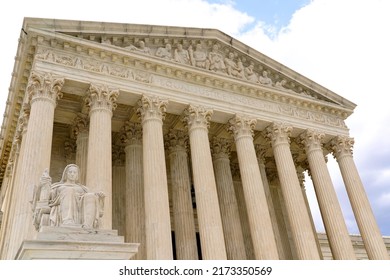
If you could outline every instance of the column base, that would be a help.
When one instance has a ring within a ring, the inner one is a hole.
[[[124,236],[118,236],[116,230],[104,230],[86,229],[71,227],[42,227],[35,240],[27,240],[23,241],[14,259],[18,260],[45,259],[69,259],[74,260],[78,259],[91,260],[127,260],[133,257],[138,251],[139,243],[124,243]]]

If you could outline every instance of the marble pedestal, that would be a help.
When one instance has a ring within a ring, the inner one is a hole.
[[[43,259],[65,259],[104,260],[126,260],[132,258],[138,251],[139,243],[125,243],[123,235],[119,237],[116,230],[104,230],[87,229],[72,227],[42,227],[35,240],[24,240],[17,253],[15,259],[20,260]]]

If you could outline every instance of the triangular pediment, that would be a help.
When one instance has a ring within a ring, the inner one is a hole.
[[[163,63],[171,63],[191,68],[195,71],[202,71],[207,74],[219,75],[224,78],[228,78],[261,87],[266,90],[310,100],[315,100],[342,107],[348,111],[352,112],[356,105],[340,96],[239,41],[218,30],[197,28],[157,26],[147,25],[61,20],[26,18],[24,26],[25,30],[36,31],[40,30],[50,33],[55,33],[58,41],[59,36],[72,37],[80,41],[87,41],[95,45],[100,44],[115,49],[128,52],[138,56],[143,56],[148,59],[159,60]]]

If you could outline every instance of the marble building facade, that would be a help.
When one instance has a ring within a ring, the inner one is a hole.
[[[357,259],[356,246],[347,229],[326,162],[326,156],[334,156],[337,160],[359,229],[366,257],[370,259],[389,259],[389,254],[376,222],[354,161],[352,152],[354,143],[344,122],[353,112],[355,104],[336,94],[218,30],[190,28],[26,18],[23,25],[1,133],[0,197],[2,217],[0,244],[0,259],[15,259],[24,241],[36,239],[39,233],[34,226],[31,204],[34,189],[46,168],[54,182],[60,181],[64,167],[75,162],[80,168],[79,181],[92,191],[104,193],[104,208],[99,226],[104,230],[116,230],[126,243],[140,243],[134,259]],[[315,190],[326,232],[325,239],[316,233],[305,191],[303,174],[308,170]]]

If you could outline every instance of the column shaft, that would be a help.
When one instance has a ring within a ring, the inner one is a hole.
[[[272,225],[276,243],[278,251],[279,259],[288,259],[287,257],[285,248],[290,246],[286,244],[286,240],[282,238],[279,228],[275,210],[270,190],[269,182],[268,181],[265,166],[265,157],[266,149],[260,145],[256,145],[255,148],[256,150],[259,167],[260,172],[264,188],[265,195],[270,215]]]
[[[202,253],[202,258],[206,260],[223,260],[227,258],[224,240],[223,229],[220,212],[212,161],[208,136],[208,125],[212,112],[201,107],[189,106],[185,112],[186,116],[185,120],[188,124],[190,143],[192,164],[193,178],[195,189],[197,211]]]
[[[293,239],[298,259],[320,259],[316,243],[316,238],[314,235],[310,220],[297,175],[289,144],[289,134],[292,128],[278,124],[275,124],[268,128],[268,136],[272,141],[272,145],[279,178],[287,212],[288,218],[291,228],[292,239]]]
[[[224,233],[227,258],[230,260],[242,260],[246,259],[246,254],[238,207],[230,166],[230,161],[229,156],[231,143],[225,139],[219,138],[220,139],[214,138],[212,147],[213,155],[213,160],[215,176],[220,208]]]
[[[333,186],[329,172],[327,168],[321,145],[321,141],[324,135],[313,131],[307,131],[302,137],[310,168],[310,172],[314,183],[315,191],[321,212],[322,218],[325,228],[332,253],[334,259],[340,260],[345,259],[356,259],[350,236],[347,229],[337,197],[335,190]]]
[[[125,127],[124,125],[126,135],[125,142],[126,146],[125,149],[126,159],[125,163],[126,175],[126,188],[125,197],[126,213],[125,217],[126,225],[126,232],[125,241],[132,243],[139,243],[138,253],[132,258],[138,260],[147,260],[146,249],[145,222],[145,207],[143,181],[143,160],[142,137],[142,129],[140,123],[134,123],[126,122]]]
[[[168,192],[166,170],[162,125],[167,101],[163,101],[156,97],[149,97],[143,96],[140,102],[139,114],[141,114],[143,135],[143,161],[144,183],[145,219],[146,243],[147,259],[151,260],[166,259],[173,259],[171,240],[171,233],[170,214]]]
[[[197,260],[198,256],[195,227],[194,214],[192,204],[191,189],[188,164],[187,147],[187,138],[183,131],[175,131],[171,130],[168,134],[166,144],[167,142],[169,157],[171,178],[172,196],[172,201],[176,250],[176,256],[178,260]]]
[[[346,137],[338,137],[332,141],[332,148],[337,159],[348,195],[356,220],[361,235],[368,255],[369,259],[390,259],[385,245],[379,228],[377,224],[367,196],[362,182],[352,156],[352,147],[354,143],[353,139]]]
[[[88,146],[88,157],[87,164],[86,185],[92,191],[105,193],[104,207],[104,211],[100,227],[106,229],[112,229],[112,157],[111,122],[112,112],[116,105],[115,100],[119,94],[119,90],[113,90],[104,85],[91,85],[89,91],[87,98],[87,105],[90,106],[90,122]]]
[[[23,240],[34,237],[36,233],[33,228],[32,217],[32,213],[29,202],[32,198],[33,189],[34,185],[38,183],[41,175],[45,169],[50,167],[50,163],[54,116],[54,111],[59,93],[60,89],[64,83],[63,79],[54,78],[49,74],[42,74],[34,72],[31,76],[27,90],[31,98],[31,108],[27,131],[23,140],[25,141],[22,155],[17,168],[21,171],[15,179],[15,189],[13,195],[15,199],[15,210],[12,218],[11,239],[8,254],[8,258],[13,259]]]
[[[126,174],[125,169],[124,162],[122,158],[123,152],[123,147],[119,146],[113,146],[113,155],[112,178],[112,199],[113,203],[112,210],[112,228],[118,230],[118,234],[125,237],[125,222],[126,208],[125,204],[126,194]]]
[[[252,135],[256,120],[240,116],[235,116],[230,122],[230,129],[234,135],[243,188],[246,203],[251,234],[256,259],[279,259],[269,211],[268,208],[266,198],[254,147]]]

